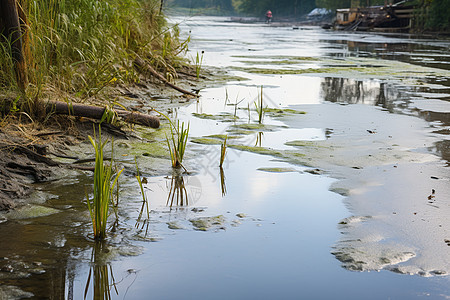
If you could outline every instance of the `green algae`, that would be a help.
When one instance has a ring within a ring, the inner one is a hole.
[[[222,141],[226,139],[229,140],[242,138],[239,136],[228,135],[222,134],[215,134],[213,135],[209,135],[205,137],[210,138],[212,138],[222,140]]]
[[[176,221],[171,221],[173,222],[168,222],[167,224],[169,229],[178,230],[183,229],[185,228]]]
[[[245,123],[241,124],[237,124],[231,125],[229,129],[227,131],[229,130],[233,132],[233,130],[237,130],[254,131],[274,131],[279,130],[285,128],[289,128],[286,126],[280,126],[270,125],[251,123]]]
[[[235,114],[223,113],[214,115],[210,114],[202,113],[192,113],[192,115],[198,118],[203,119],[214,120],[226,122],[230,122],[238,119],[240,118],[234,115]]]
[[[257,169],[257,170],[266,172],[275,173],[285,173],[292,172],[296,172],[298,171],[292,168],[280,167],[262,167]]]
[[[382,60],[373,58],[354,57],[350,58],[346,58],[346,61],[334,59],[326,59],[328,58],[317,59],[317,68],[306,68],[302,69],[298,68],[266,68],[244,67],[235,67],[234,69],[240,71],[256,74],[291,75],[314,74],[318,76],[332,76],[345,78],[362,79],[399,80],[397,81],[406,82],[412,85],[421,85],[424,77],[450,77],[450,71],[436,68],[410,64],[410,63],[389,60]]]
[[[217,215],[219,216],[207,217],[200,217],[188,220],[193,224],[195,230],[202,231],[207,231],[211,229],[212,228],[222,227],[224,225],[225,221],[225,217],[222,215]]]
[[[218,139],[214,138],[201,137],[203,138],[194,137],[196,138],[191,138],[191,142],[198,144],[209,145],[219,145],[223,143]]]
[[[247,55],[234,55],[231,57],[237,58],[248,59],[269,60],[276,62],[274,63],[281,61],[279,60],[288,61],[316,61],[319,59],[318,58],[303,56],[288,56],[284,55],[280,56],[258,55],[253,56]],[[262,62],[265,63],[266,61]]]
[[[228,144],[228,147],[234,149],[260,154],[265,155],[269,155],[279,157],[283,157],[283,156],[282,152],[269,148],[254,146],[238,145],[232,144]]]
[[[58,213],[61,211],[59,210],[54,208],[38,205],[26,205],[10,212],[6,214],[6,218],[9,219],[17,220],[34,218],[47,216]]]
[[[140,156],[140,155],[148,157],[161,158],[169,158],[169,154],[168,149],[166,146],[166,142],[164,141],[154,141],[150,142],[140,142],[132,143],[131,145],[131,149],[128,149],[128,153],[133,156]]]
[[[272,68],[259,68],[233,67],[234,70],[254,74],[260,74],[283,75],[295,75],[321,73],[336,73],[341,69],[337,68],[316,68],[294,69],[284,69],[276,68],[278,69]],[[360,71],[362,72],[365,68],[352,68],[356,71]]]
[[[303,60],[296,60],[294,59],[290,60],[287,59],[283,60],[271,60],[273,61],[265,60],[243,60],[238,62],[249,65],[291,65],[298,64],[303,62],[307,63],[315,60],[310,59],[310,60],[305,59]]]
[[[278,114],[306,114],[306,112],[304,111],[300,111],[292,109],[286,109],[270,108],[266,108],[263,110],[267,113]]]
[[[309,141],[297,140],[293,140],[295,141],[290,141],[285,143],[285,145],[289,146],[298,147],[321,147],[315,142]]]

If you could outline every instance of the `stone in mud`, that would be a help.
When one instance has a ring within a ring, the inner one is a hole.
[[[18,287],[5,285],[0,285],[0,299],[17,299],[30,298],[34,296],[34,294],[19,289]]]
[[[195,230],[204,231],[206,231],[212,228],[221,228],[225,222],[225,218],[223,215],[221,215],[210,217],[201,217],[188,220],[193,224]]]
[[[54,214],[60,212],[60,210],[49,207],[38,205],[26,205],[22,207],[13,211],[11,211],[4,216],[8,219],[12,219],[16,220],[33,218],[42,217]]]
[[[176,230],[183,229],[185,228],[176,221],[171,221],[173,222],[167,222],[168,228],[171,229]]]
[[[324,171],[316,168],[317,169],[308,169],[303,172],[309,173],[313,175],[320,175],[324,174]]]

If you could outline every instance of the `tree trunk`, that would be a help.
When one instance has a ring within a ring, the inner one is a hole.
[[[106,108],[104,107],[92,106],[80,104],[75,103],[70,105],[68,103],[59,101],[49,101],[46,105],[46,109],[48,113],[52,113],[70,115],[74,116],[90,118],[100,120],[103,118]],[[160,124],[159,117],[147,115],[136,112],[131,112],[123,110],[114,110],[115,114],[127,122],[137,124],[154,128],[159,128]]]
[[[11,47],[11,51],[12,57],[15,63],[15,68],[17,79],[18,85],[23,91],[27,83],[26,66],[25,59],[23,53],[23,40],[22,38],[23,34],[21,30],[20,21],[17,6],[16,0],[2,0],[0,8],[0,18],[2,19],[5,32],[5,36],[6,36],[10,39]]]

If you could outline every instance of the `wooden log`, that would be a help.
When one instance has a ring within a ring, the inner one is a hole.
[[[50,101],[46,103],[46,109],[47,113],[52,113],[70,115],[74,116],[90,118],[100,120],[102,119],[106,110],[106,107],[102,107],[86,105],[82,104],[74,103],[70,105],[68,103],[59,101]],[[159,128],[160,124],[159,118],[155,116],[147,115],[136,112],[132,112],[123,110],[113,110],[117,115],[125,121],[129,123],[137,124],[154,128]]]
[[[152,66],[139,57],[135,58],[135,63],[136,67],[145,73],[149,73],[170,87],[184,94],[186,94],[194,97],[198,97],[198,95],[188,91],[175,85],[171,83],[154,69]]]

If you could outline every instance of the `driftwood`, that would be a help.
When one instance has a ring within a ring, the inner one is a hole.
[[[90,118],[99,120],[103,118],[107,108],[74,103],[70,105],[68,103],[59,101],[50,101],[46,103],[46,111],[49,113],[63,114],[75,116],[82,117]],[[155,116],[152,116],[139,113],[122,110],[113,110],[115,114],[121,118],[125,121],[129,123],[138,124],[154,128],[159,128],[160,124],[159,118]]]
[[[135,62],[136,67],[140,70],[145,73],[150,73],[150,74],[158,79],[168,86],[184,94],[186,94],[194,97],[198,97],[198,95],[188,91],[175,85],[171,83],[154,69],[152,66],[139,57],[137,57],[134,62]]]

